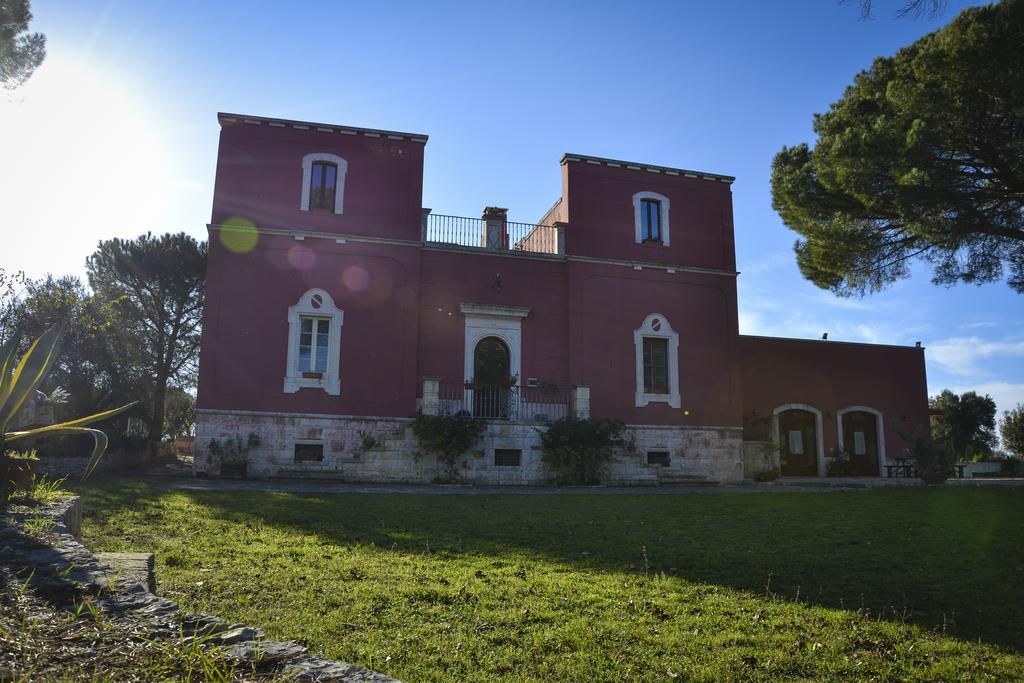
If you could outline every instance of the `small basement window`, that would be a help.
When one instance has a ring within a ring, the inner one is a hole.
[[[670,467],[670,457],[668,451],[647,451],[647,464],[657,466],[666,467]]]
[[[495,466],[517,467],[521,464],[521,449],[494,449],[494,462]]]
[[[323,444],[319,443],[296,443],[294,447],[294,458],[295,462],[318,462],[323,460]]]

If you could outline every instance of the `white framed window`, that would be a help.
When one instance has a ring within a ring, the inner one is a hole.
[[[326,318],[309,316],[300,316],[299,363],[299,371],[305,373],[325,373],[327,366],[330,319]]]
[[[331,395],[340,395],[340,344],[344,313],[336,307],[330,294],[321,289],[311,289],[304,293],[296,304],[288,308],[289,328],[284,393],[294,393],[303,388],[321,389]]]
[[[339,156],[328,153],[313,153],[304,156],[302,162],[303,170],[301,196],[301,211],[326,210],[336,214],[343,214],[343,208],[345,177],[347,172],[347,161]]]
[[[656,192],[644,191],[633,195],[635,226],[635,243],[659,243],[665,246],[670,246],[670,226],[669,219],[670,199]]]
[[[642,325],[634,331],[636,384],[635,407],[643,407],[653,402],[667,403],[670,407],[681,408],[681,402],[678,372],[679,341],[678,334],[672,329],[665,316],[654,312],[645,318]]]

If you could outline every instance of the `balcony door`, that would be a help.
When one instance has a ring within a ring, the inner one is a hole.
[[[473,401],[475,416],[489,418],[509,418],[509,385],[511,358],[509,347],[499,338],[491,336],[480,340],[475,347],[473,365],[474,396]]]

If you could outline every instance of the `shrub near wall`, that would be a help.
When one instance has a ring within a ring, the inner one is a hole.
[[[454,475],[457,459],[479,441],[481,435],[487,426],[484,420],[464,415],[425,415],[421,413],[416,416],[412,423],[412,431],[421,450],[435,455],[447,468],[449,475]]]
[[[541,432],[542,460],[553,472],[559,484],[593,484],[600,483],[610,462],[616,453],[624,449],[626,444],[624,438],[625,424],[619,419],[605,419],[595,420],[567,417],[552,422],[546,432]]]

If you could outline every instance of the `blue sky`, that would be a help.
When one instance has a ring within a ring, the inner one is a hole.
[[[327,3],[314,4],[231,2],[35,2],[35,28],[48,35],[49,59],[25,87],[0,102],[0,180],[7,194],[0,206],[0,222],[7,244],[0,266],[40,273],[82,273],[84,260],[100,238],[172,230],[204,237],[211,201],[218,128],[215,113],[227,111],[428,133],[423,203],[440,213],[477,216],[484,205],[508,206],[513,220],[536,221],[559,195],[559,156],[566,151],[732,174],[740,285],[741,333],[787,336],[901,344],[922,341],[927,350],[930,391],[975,389],[992,394],[1002,410],[1024,400],[1024,298],[1003,285],[934,287],[925,267],[878,296],[841,300],[802,280],[790,249],[795,238],[770,208],[770,161],[782,145],[812,140],[811,117],[837,99],[857,71],[950,20],[966,3],[952,0],[943,16],[927,20],[892,19],[899,0],[875,0],[877,19],[858,22],[856,7],[826,0],[722,3],[705,2]],[[58,159],[67,183],[56,198],[46,178]]]

